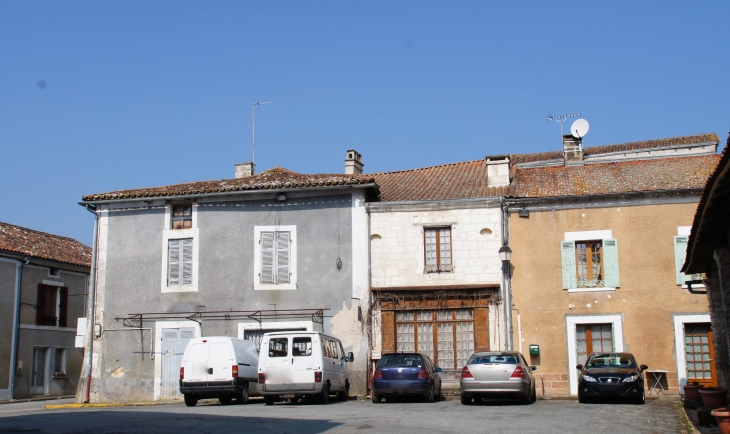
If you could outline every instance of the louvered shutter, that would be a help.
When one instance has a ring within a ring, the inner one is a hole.
[[[390,311],[382,311],[381,314],[381,323],[382,345],[382,353],[394,352],[396,350],[395,345],[395,316],[394,312]]]
[[[271,284],[275,283],[274,276],[275,232],[261,232],[260,247],[261,259],[260,282],[266,284]]]
[[[68,327],[68,287],[61,287],[60,290],[60,300],[59,315],[58,313],[59,319],[59,327]]]
[[[685,261],[686,255],[686,251],[688,243],[688,236],[674,236],[675,269],[676,285],[684,285],[687,280],[689,280],[685,274],[680,271]]]
[[[181,239],[182,249],[182,285],[193,285],[193,280],[192,276],[193,272],[193,238]]]
[[[277,232],[276,253],[276,283],[290,283],[290,251],[291,247],[290,236],[290,232]]]
[[[561,241],[561,248],[562,269],[563,285],[563,289],[571,289],[577,287],[575,255],[575,241]]]
[[[37,293],[36,310],[36,325],[45,325],[45,315],[47,300],[47,285],[39,284]]]
[[[173,239],[168,241],[168,286],[180,286],[180,246],[181,244],[179,239]]]
[[[487,307],[478,307],[474,309],[474,317],[476,334],[475,351],[490,351],[489,334],[489,324],[488,317],[489,312]]]
[[[603,239],[604,265],[604,275],[605,287],[610,288],[615,288],[620,287],[619,274],[618,248],[616,239]]]

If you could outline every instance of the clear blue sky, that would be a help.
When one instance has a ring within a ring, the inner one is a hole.
[[[717,131],[723,144],[730,129],[730,1],[663,2],[323,1],[156,1],[3,1],[0,11],[0,221],[75,238],[90,245],[94,217],[76,204],[83,194],[233,177],[235,162],[251,161],[251,103],[256,99],[273,102],[257,110],[257,171],[278,166],[305,173],[342,173],[346,149],[354,148],[363,154],[366,172],[390,171],[482,158],[488,154],[522,153],[560,149],[559,125],[545,121],[546,115],[580,112],[592,123],[586,147]]]

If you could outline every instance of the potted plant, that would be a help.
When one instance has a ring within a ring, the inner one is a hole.
[[[700,388],[699,392],[702,399],[703,406],[709,410],[712,410],[718,408],[727,406],[727,395],[728,389],[723,387],[705,387],[701,389]]]
[[[686,400],[700,400],[701,398],[698,390],[704,386],[700,386],[699,382],[695,381],[694,380],[691,384],[687,384],[682,387],[684,391],[684,396]]]
[[[711,415],[714,416],[718,424],[719,429],[722,434],[730,434],[730,409],[725,407],[721,407],[715,409],[711,411]]]

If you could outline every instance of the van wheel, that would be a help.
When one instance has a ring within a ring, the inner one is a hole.
[[[343,391],[338,392],[338,397],[340,401],[346,401],[348,400],[350,385],[347,381],[345,387]]]
[[[249,399],[249,395],[248,384],[244,383],[242,391],[238,394],[236,396],[236,403],[239,404],[247,404]]]
[[[195,406],[198,402],[198,398],[190,394],[184,394],[184,401],[186,405],[186,406],[191,407]]]
[[[325,383],[323,386],[323,389],[319,400],[321,405],[322,404],[327,404],[329,400],[329,396],[330,390],[329,383]]]
[[[220,403],[224,405],[229,405],[232,401],[233,398],[229,396],[221,396],[218,398]]]
[[[275,397],[270,395],[265,395],[264,398],[265,404],[268,405],[273,405],[275,401]]]

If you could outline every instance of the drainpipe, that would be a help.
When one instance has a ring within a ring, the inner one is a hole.
[[[21,294],[22,277],[23,265],[29,264],[29,259],[25,258],[24,262],[14,260],[16,263],[16,284],[14,300],[13,321],[13,329],[11,346],[9,388],[10,400],[14,400],[14,388],[16,377],[17,366],[19,331],[20,300]]]
[[[368,337],[368,347],[366,377],[366,396],[370,394],[370,377],[372,362],[372,347],[373,349],[372,334],[373,330],[372,325],[373,300],[372,293],[372,288],[371,243],[371,215],[369,207],[367,203],[365,203],[365,208],[367,215],[367,237],[368,259],[368,320],[367,325],[369,329],[367,333]]]
[[[512,310],[511,277],[509,261],[503,264],[503,303],[505,323],[505,345],[507,350],[514,350],[513,335]],[[502,195],[500,198],[500,206],[502,213],[502,229],[501,237],[503,246],[508,246],[509,237],[508,228],[508,205]]]
[[[91,287],[89,293],[90,299],[88,309],[88,316],[86,335],[88,346],[88,370],[86,386],[85,403],[90,403],[90,393],[93,359],[93,343],[94,339],[93,335],[95,319],[95,303],[97,272],[96,268],[97,262],[98,232],[99,230],[99,214],[95,205],[87,204],[84,207],[95,215],[94,230],[91,270]]]

